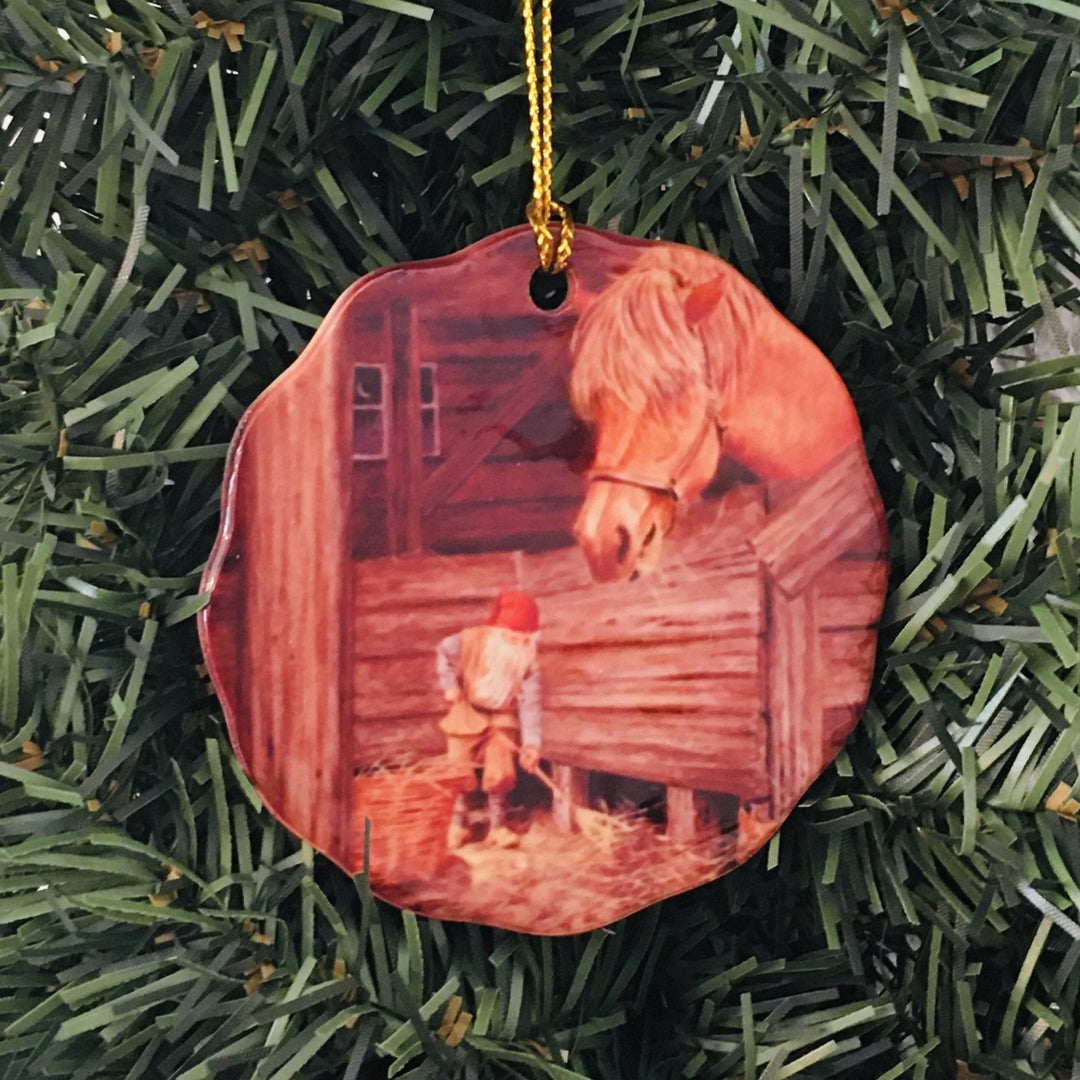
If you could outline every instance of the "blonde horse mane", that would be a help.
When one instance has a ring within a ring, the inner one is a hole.
[[[584,312],[572,335],[571,351],[575,361],[569,386],[572,405],[581,418],[594,421],[599,403],[614,398],[630,410],[666,420],[693,395],[705,392],[727,393],[737,376],[738,359],[743,353],[754,296],[740,276],[716,258],[698,250],[676,245],[660,244],[646,251],[630,270],[604,289]],[[730,315],[730,334],[739,340],[709,342],[702,333],[706,325],[715,324],[712,317],[696,325],[687,314],[687,302],[694,287],[724,276],[718,307]]]

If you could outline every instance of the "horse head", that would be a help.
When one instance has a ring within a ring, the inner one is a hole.
[[[672,527],[678,504],[699,494],[716,474],[721,452],[721,432],[715,391],[697,324],[713,306],[722,287],[722,276],[693,287],[673,267],[645,265],[630,272],[603,291],[579,322],[571,346],[576,360],[569,389],[576,412],[595,426],[596,450],[587,493],[573,529],[596,582],[622,581],[652,571],[659,561],[663,540]]]
[[[680,502],[698,495],[714,477],[722,455],[762,482],[777,489],[807,481],[862,438],[858,418],[842,381],[822,352],[739,273],[713,256],[677,244],[651,247],[634,266],[599,293],[582,314],[570,343],[574,361],[569,390],[576,412],[596,428],[596,451],[587,494],[574,530],[596,581],[619,581],[653,569]]]

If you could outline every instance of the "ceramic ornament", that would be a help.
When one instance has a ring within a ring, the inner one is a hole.
[[[353,875],[365,869],[378,896],[416,912],[542,934],[584,932],[727,872],[761,848],[843,744],[866,702],[888,569],[883,514],[848,393],[826,358],[730,265],[692,248],[578,229],[563,303],[544,311],[529,296],[537,254],[532,230],[522,225],[443,259],[377,270],[342,295],[300,358],[243,417],[227,467],[221,528],[203,583],[211,598],[199,618],[200,637],[238,755],[266,805],[292,830]]]

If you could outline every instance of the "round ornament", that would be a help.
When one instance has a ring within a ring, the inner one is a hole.
[[[722,874],[758,851],[841,747],[866,702],[888,569],[883,515],[850,397],[826,357],[731,266],[696,249],[578,228],[563,295],[548,274],[529,292],[537,261],[533,232],[522,225],[442,259],[377,270],[341,296],[300,358],[244,415],[227,465],[221,529],[202,583],[211,598],[198,619],[202,643],[239,758],[271,812],[350,874],[366,870],[376,895],[417,912],[547,935],[584,932]]]

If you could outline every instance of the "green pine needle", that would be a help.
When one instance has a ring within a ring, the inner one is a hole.
[[[293,360],[339,291],[360,274],[405,259],[439,256],[522,220],[530,185],[519,28],[514,5],[220,1],[207,15],[244,24],[237,50],[195,26],[195,0],[10,0],[0,18],[0,1076],[306,1080],[369,1077],[732,1078],[1071,1077],[1075,1069],[1080,1011],[1080,778],[1080,416],[1072,414],[1080,357],[1009,361],[1048,310],[1077,307],[1080,177],[1076,162],[1078,5],[1058,0],[937,5],[786,0],[631,0],[556,6],[556,185],[579,221],[700,245],[734,262],[832,356],[853,391],[891,518],[895,572],[872,703],[845,750],[765,852],[727,878],[582,938],[544,940],[416,918],[388,908],[290,836],[267,813],[234,758],[194,640],[199,573],[216,532],[223,454],[244,407]],[[449,1047],[437,1031],[462,1010],[473,1016],[462,1043]]]

